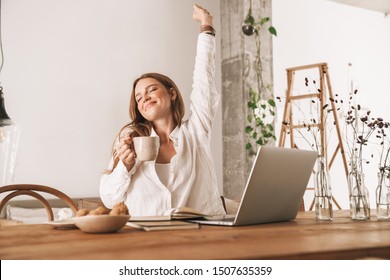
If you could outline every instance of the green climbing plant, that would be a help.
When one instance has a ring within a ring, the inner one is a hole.
[[[245,132],[247,136],[246,146],[245,147],[249,155],[255,155],[259,147],[268,144],[272,139],[276,140],[273,121],[276,107],[274,98],[272,92],[272,85],[264,83],[263,74],[263,70],[261,58],[261,48],[260,31],[270,24],[268,31],[272,36],[277,36],[277,31],[270,23],[270,17],[259,18],[257,21],[252,15],[252,2],[248,14],[245,19],[242,28],[243,33],[248,36],[254,35],[256,46],[256,54],[254,64],[254,68],[256,76],[256,85],[249,88],[249,97],[247,105],[248,109],[247,121],[247,125],[245,128]]]

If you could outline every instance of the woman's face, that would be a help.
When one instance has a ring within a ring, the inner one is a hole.
[[[135,100],[137,104],[137,107],[142,116],[147,120],[152,122],[161,119],[172,117],[171,104],[176,97],[175,91],[173,89],[167,90],[164,85],[157,80],[152,78],[145,78],[138,81],[135,88]]]

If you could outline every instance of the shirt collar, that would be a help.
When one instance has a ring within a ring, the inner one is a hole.
[[[178,144],[179,134],[180,129],[179,126],[176,126],[174,130],[171,132],[170,137],[170,138],[174,143],[176,145]],[[158,136],[156,132],[152,126],[151,132],[151,136]]]
[[[151,135],[149,136],[158,136],[153,127],[152,127],[151,131]]]
[[[176,126],[174,130],[172,131],[170,135],[170,139],[175,143],[173,144],[177,144],[178,143],[179,135],[179,130],[180,130],[179,126]]]

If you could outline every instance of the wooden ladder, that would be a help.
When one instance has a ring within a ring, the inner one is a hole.
[[[329,76],[327,63],[319,63],[308,65],[295,67],[286,69],[287,73],[287,85],[286,98],[282,125],[279,140],[279,147],[284,147],[285,145],[287,133],[289,135],[291,148],[299,148],[294,139],[294,129],[307,129],[309,124],[310,127],[318,127],[320,136],[319,156],[323,156],[325,159],[327,170],[330,171],[338,152],[340,152],[342,157],[346,178],[348,175],[348,165],[345,156],[339,122],[337,114],[337,110],[334,102],[330,102],[331,109],[337,134],[337,138],[336,147],[329,162],[328,157],[328,148],[326,134],[326,116],[323,107],[325,106],[327,99],[326,92],[328,92],[329,100],[334,100]],[[294,124],[292,107],[294,101],[314,98],[318,98],[320,111],[318,121],[314,123],[304,124]],[[293,91],[295,74],[298,71],[312,69],[318,67],[320,83],[318,91],[319,92],[299,95],[293,95]],[[341,208],[333,196],[333,201],[340,210]],[[312,210],[314,203],[314,198],[309,209]],[[314,188],[307,188],[307,190],[314,190]]]

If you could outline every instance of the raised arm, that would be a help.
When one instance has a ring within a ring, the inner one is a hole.
[[[207,10],[200,6],[196,4],[194,4],[193,9],[193,19],[200,22],[201,24],[201,26],[209,26],[213,27],[213,17]]]
[[[198,5],[194,5],[193,19],[200,23],[200,33],[198,37],[196,57],[193,78],[192,92],[190,97],[191,101],[190,108],[191,114],[189,120],[193,129],[202,130],[209,136],[218,105],[219,97],[215,87],[215,51],[216,47],[215,38],[215,31],[213,27],[213,16],[205,9]]]

